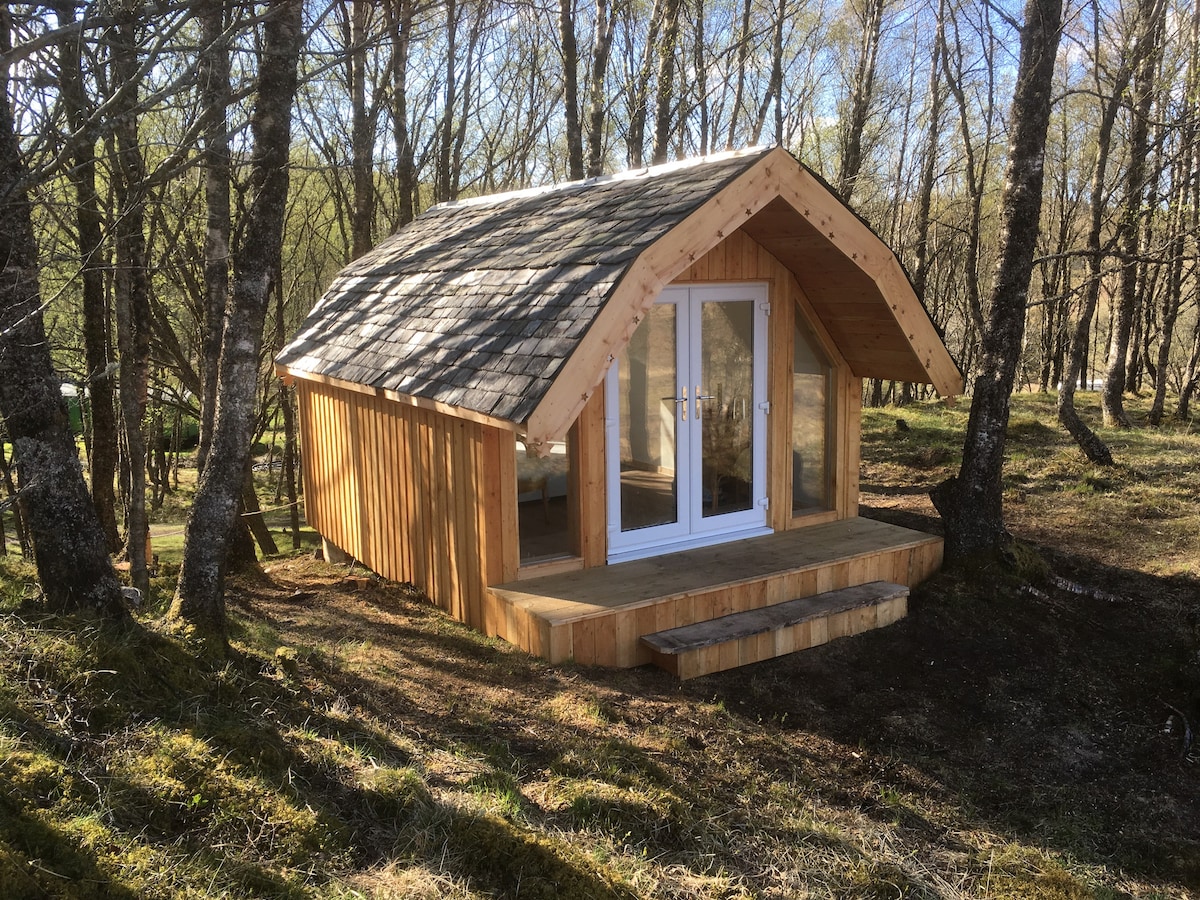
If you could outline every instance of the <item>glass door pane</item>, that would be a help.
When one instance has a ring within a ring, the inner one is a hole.
[[[700,304],[700,325],[698,381],[695,385],[695,413],[701,433],[701,514],[704,518],[752,509],[754,502],[754,424],[755,418],[754,361],[755,305],[753,300],[706,301]]]
[[[686,407],[678,393],[676,304],[659,303],[652,306],[618,359],[620,510],[620,529],[624,532],[678,522],[678,478],[677,425]]]

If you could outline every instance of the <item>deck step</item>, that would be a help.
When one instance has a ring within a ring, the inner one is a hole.
[[[848,636],[891,624],[906,615],[909,589],[905,585],[876,581],[665,630],[642,636],[641,642],[649,648],[656,664],[682,679],[686,679],[761,661],[823,644],[838,637]]]

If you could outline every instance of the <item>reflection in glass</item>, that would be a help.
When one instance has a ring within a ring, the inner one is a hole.
[[[626,531],[677,522],[677,484],[676,431],[678,418],[676,362],[676,305],[669,303],[660,303],[652,306],[617,360],[619,383],[621,530]]]
[[[518,504],[518,539],[521,563],[525,563],[577,554],[570,512],[574,499],[570,495],[574,485],[570,470],[571,458],[569,442],[551,442],[548,455],[540,457],[528,449],[519,439],[516,443],[516,461]]]
[[[793,514],[830,508],[830,481],[828,471],[828,434],[830,383],[830,365],[815,343],[797,324],[794,334],[792,400],[792,498]]]
[[[754,301],[703,302],[701,314],[700,382],[696,387],[696,406],[702,432],[702,515],[706,517],[750,509],[753,502],[753,456],[752,435],[753,405]]]

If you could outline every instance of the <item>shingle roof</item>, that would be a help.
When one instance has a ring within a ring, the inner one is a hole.
[[[615,287],[638,255],[769,151],[753,150],[618,176],[435,206],[342,271],[276,361],[292,372],[330,378],[435,401],[518,424],[527,420]]]

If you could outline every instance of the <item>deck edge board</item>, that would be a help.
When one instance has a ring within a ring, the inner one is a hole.
[[[909,589],[903,585],[888,582],[876,581],[750,610],[674,628],[642,636],[640,640],[656,653],[674,655],[749,637],[859,608],[876,605],[908,595]]]

